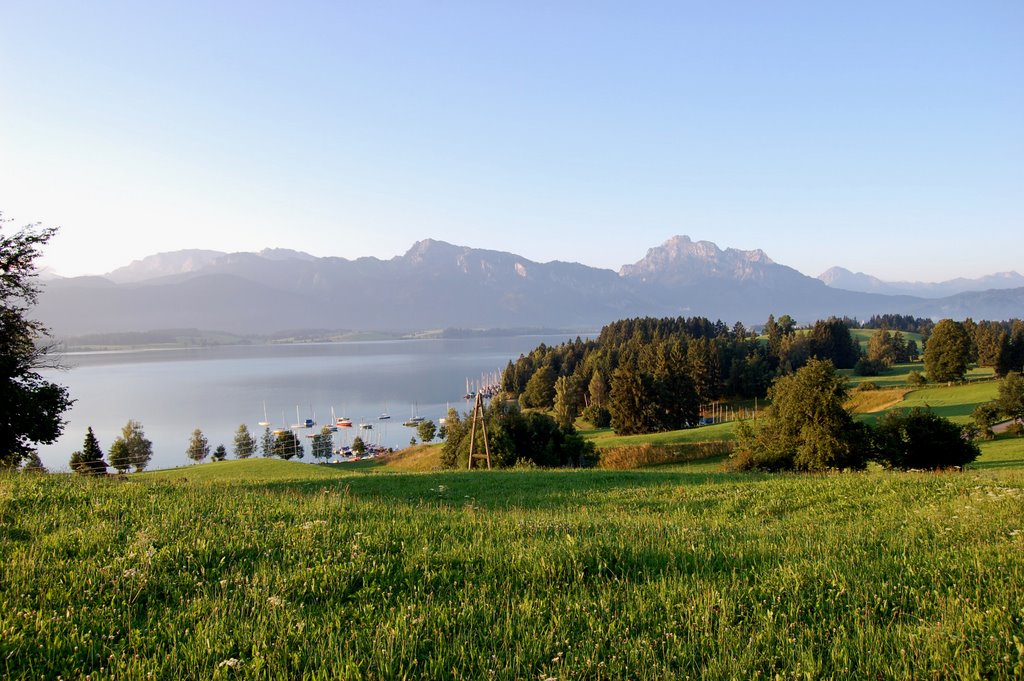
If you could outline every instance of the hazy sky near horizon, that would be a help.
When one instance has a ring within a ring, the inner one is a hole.
[[[888,279],[939,280],[1017,269],[1024,235],[1024,2],[984,2],[505,2],[66,2],[5,0],[0,9],[0,208],[13,227],[36,221],[61,227],[43,262],[61,275],[100,274],[152,253],[188,248],[246,251],[283,247],[342,257],[394,257],[422,238],[506,251],[538,261],[565,260],[618,270],[677,233],[741,249],[756,249],[813,277],[834,264]]]

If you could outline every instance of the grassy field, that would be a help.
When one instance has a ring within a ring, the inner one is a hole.
[[[684,467],[638,471],[526,471],[383,474],[264,460],[203,465],[114,481],[58,476],[0,476],[0,660],[5,678],[339,678],[356,679],[1005,678],[1021,678],[1024,664],[1024,473],[1003,465],[963,474],[731,475]],[[1020,459],[1002,441],[992,443],[993,464]]]
[[[584,437],[594,442],[598,449],[648,443],[656,445],[669,445],[735,439],[736,421],[706,426],[696,428],[644,435],[618,436],[609,428],[581,431]]]

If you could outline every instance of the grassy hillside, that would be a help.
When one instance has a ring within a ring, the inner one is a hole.
[[[166,481],[221,482],[242,481],[249,482],[276,481],[291,481],[333,479],[342,473],[337,468],[324,465],[312,465],[298,461],[286,461],[269,458],[251,458],[244,460],[234,460],[191,465],[170,469],[151,471],[127,476],[132,481]]]
[[[966,474],[735,475],[659,470],[643,472],[555,471],[378,475],[292,463],[268,478],[266,461],[251,461],[257,480],[177,480],[141,475],[129,481],[0,475],[0,653],[6,678],[261,678],[448,679],[903,678],[1021,678],[1024,667],[1024,477],[1006,468]],[[315,472],[320,478],[288,479],[294,466]],[[205,464],[211,471],[242,467]]]

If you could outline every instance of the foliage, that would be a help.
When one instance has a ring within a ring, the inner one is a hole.
[[[910,348],[903,335],[898,331],[891,333],[887,328],[882,328],[875,331],[869,339],[867,353],[868,359],[879,363],[887,368],[897,363],[902,363],[910,361]],[[916,343],[914,350],[916,354]]]
[[[971,354],[971,339],[962,323],[949,319],[943,319],[936,324],[925,347],[924,362],[927,375],[931,382],[940,382],[961,381],[965,378]]]
[[[866,464],[866,427],[856,422],[844,407],[847,396],[844,378],[838,374],[830,361],[813,359],[793,375],[779,378],[768,392],[772,403],[755,427],[743,422],[738,433],[740,442],[735,455],[736,466],[742,469],[821,471],[831,469],[862,469]]]
[[[351,447],[352,451],[356,454],[362,456],[366,450],[366,446],[364,441],[360,436],[356,436],[353,440]]]
[[[146,438],[141,423],[131,418],[122,429],[121,435],[112,443],[108,456],[109,464],[121,473],[127,472],[129,468],[134,466],[136,472],[141,472],[147,466],[153,455],[152,442]]]
[[[882,314],[880,315],[873,315],[867,322],[863,324],[863,328],[872,329],[879,329],[884,328],[899,331],[923,334],[928,335],[934,326],[934,322],[928,318],[918,318],[911,315],[889,314]]]
[[[594,370],[588,385],[589,406],[601,407],[603,404],[608,392],[608,386],[600,370]]]
[[[861,357],[856,363],[853,368],[854,374],[858,376],[878,376],[888,367],[885,363],[879,360],[866,357]]]
[[[311,440],[311,457],[318,459],[330,459],[333,454],[334,444],[333,435],[330,427],[324,425],[319,432],[314,434]]]
[[[265,427],[263,433],[260,438],[260,452],[262,457],[266,458],[270,458],[274,456],[274,436],[269,427]]]
[[[245,423],[241,423],[237,430],[233,442],[233,454],[236,459],[246,459],[250,457],[255,453],[257,444],[255,436],[251,434]]]
[[[121,438],[117,438],[111,445],[107,455],[108,465],[116,470],[119,474],[126,474],[131,468],[131,460],[127,448],[127,443]]]
[[[437,428],[434,422],[428,419],[421,422],[417,425],[417,434],[423,443],[429,443],[437,436]]]
[[[31,225],[9,236],[0,233],[0,469],[18,467],[25,462],[37,461],[35,445],[54,443],[64,429],[63,413],[74,404],[66,388],[43,379],[37,370],[54,365],[45,340],[48,331],[40,322],[29,319],[25,316],[37,300],[39,290],[35,282],[36,272],[35,260],[39,257],[41,248],[57,233],[55,228],[42,229],[35,225]],[[0,213],[0,228],[5,223]]]
[[[819,359],[830,360],[835,367],[843,369],[852,368],[860,357],[860,351],[859,346],[850,333],[848,324],[842,319],[831,317],[826,320],[820,320],[816,322],[810,333],[810,355]]]
[[[224,461],[227,457],[227,452],[226,448],[223,444],[219,444],[213,452],[212,457],[212,461]]]
[[[492,400],[485,411],[483,422],[477,424],[474,447],[477,452],[483,451],[483,429],[486,424],[488,442],[493,466],[501,467],[512,466],[517,460],[529,460],[542,467],[589,466],[595,458],[594,445],[582,438],[574,428],[561,428],[551,416],[537,412],[524,413],[514,401]],[[468,415],[461,417],[451,411],[447,420],[448,434],[442,453],[442,465],[449,468],[467,468],[472,432],[472,418]]]
[[[554,417],[559,426],[566,428],[571,427],[579,414],[581,401],[580,394],[580,381],[574,376],[559,376],[555,382]]]
[[[190,438],[188,446],[186,450],[186,454],[188,458],[198,463],[202,462],[210,453],[210,449],[208,440],[201,430],[197,428],[193,432]]]
[[[990,438],[994,436],[992,426],[999,422],[1000,416],[1000,409],[997,402],[984,402],[976,406],[972,413],[972,417],[976,426],[985,437]]]
[[[939,469],[961,467],[975,460],[980,452],[977,445],[966,437],[960,427],[929,410],[916,408],[911,410],[893,410],[883,415],[874,430],[874,458],[887,467],[904,470],[913,469]]]
[[[997,376],[1003,376],[1011,371],[1024,372],[1024,321],[1016,319],[1008,323],[1007,334],[1002,340],[995,366]]]
[[[550,366],[543,366],[531,376],[521,397],[523,406],[529,408],[552,408],[554,399],[556,375]]]
[[[911,386],[918,387],[926,384],[927,382],[925,375],[918,371],[912,370],[907,374],[906,383]]]
[[[293,430],[284,430],[275,437],[273,448],[273,455],[278,458],[285,460],[289,460],[296,457],[300,459],[304,457],[304,452],[302,444],[299,438]]]
[[[1010,419],[1024,420],[1024,375],[1015,371],[1010,371],[1000,383],[999,390],[998,404],[1001,411]]]
[[[655,432],[661,429],[658,417],[658,408],[655,400],[653,379],[632,366],[621,366],[613,373],[609,409],[612,427],[617,434],[626,435]]]
[[[81,475],[106,475],[108,465],[103,459],[103,453],[90,425],[85,435],[82,450],[76,451],[71,455],[70,466],[73,471]]]
[[[596,428],[605,428],[611,426],[611,415],[609,410],[605,407],[596,404],[592,404],[585,408],[581,414],[581,418]]]

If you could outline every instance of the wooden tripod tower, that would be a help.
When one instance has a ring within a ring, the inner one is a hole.
[[[482,395],[478,393],[475,397],[472,420],[468,467],[471,471],[474,466],[474,459],[482,459],[486,460],[486,465],[489,470],[492,466],[487,433],[486,423],[484,416],[483,400]],[[484,446],[484,454],[479,454],[475,453],[475,436],[478,420],[482,427]]]

